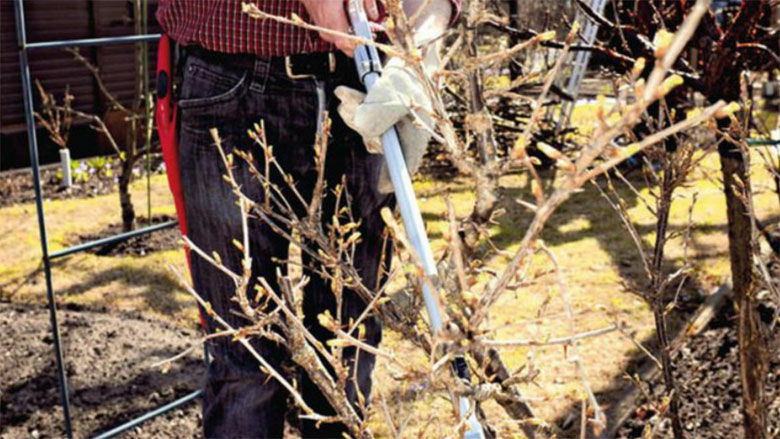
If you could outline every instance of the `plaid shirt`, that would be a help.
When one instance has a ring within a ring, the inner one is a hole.
[[[157,20],[168,35],[182,45],[194,44],[209,50],[227,53],[249,53],[261,56],[281,56],[304,53],[334,51],[334,46],[321,39],[316,32],[270,20],[261,20],[253,19],[241,12],[241,4],[243,0],[161,0],[156,15]],[[310,21],[303,4],[300,0],[251,0],[262,10],[270,14],[287,17],[291,17],[293,13],[305,20]],[[451,0],[457,12],[462,0]]]

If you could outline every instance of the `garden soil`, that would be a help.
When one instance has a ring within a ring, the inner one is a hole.
[[[157,407],[200,388],[204,369],[197,333],[133,313],[66,307],[58,313],[71,396],[71,408],[76,438],[92,437]],[[64,433],[48,312],[46,308],[12,304],[0,304],[0,398],[0,439],[33,438],[62,438]],[[121,436],[127,438],[200,438],[200,399],[145,423]],[[172,364],[168,370],[153,364],[185,351],[194,342],[197,348]]]
[[[743,439],[742,414],[742,393],[739,373],[737,332],[733,304],[729,303],[723,307],[720,315],[711,322],[710,326],[695,337],[689,339],[672,353],[675,381],[680,386],[681,402],[681,421],[687,437],[701,439]],[[663,377],[658,373],[654,380],[643,384],[644,390],[634,411],[618,432],[617,438],[641,438],[645,429],[656,428],[658,404],[664,394]],[[769,437],[780,437],[780,352],[776,351],[771,357],[765,387],[768,409]],[[670,423],[666,420],[657,427],[655,438],[673,438]],[[771,315],[773,310],[766,309],[766,314]]]
[[[44,199],[53,200],[75,198],[89,198],[110,193],[116,191],[116,185],[112,179],[97,177],[91,178],[85,181],[76,179],[71,188],[64,188],[58,175],[59,170],[53,168],[41,169],[41,185]],[[34,202],[34,184],[30,172],[10,171],[0,175],[0,208],[16,204]]]
[[[97,172],[84,171],[89,177],[84,179],[74,175],[72,185],[69,189],[62,186],[60,166],[56,165],[50,165],[42,166],[40,170],[41,184],[44,199],[51,200],[89,198],[116,192],[117,186],[115,179],[119,171],[118,164],[111,164],[112,173],[110,177],[105,175],[105,171]],[[17,204],[35,202],[34,183],[30,169],[19,169],[0,172],[0,208]],[[146,161],[142,159],[134,166],[134,181],[146,177]],[[161,157],[153,154],[151,165],[154,173],[161,172]],[[79,160],[83,164],[87,160]]]
[[[197,333],[138,314],[67,306],[59,314],[71,395],[72,410],[77,437],[90,437],[199,388],[202,380],[203,364],[199,347],[174,363],[167,371],[155,363],[185,351],[197,338]],[[0,303],[0,354],[0,439],[64,437],[48,313],[44,307]],[[741,392],[738,372],[736,330],[732,307],[729,303],[725,311],[699,335],[689,339],[673,352],[676,380],[682,387],[682,420],[688,436],[703,439],[742,438],[741,417]],[[201,430],[199,402],[192,403],[145,423],[122,436],[130,438],[199,438]],[[647,425],[654,425],[663,388],[660,376],[654,381],[644,384],[646,395],[640,398],[632,415],[619,431],[619,438],[640,438]],[[780,359],[776,353],[772,358],[766,384],[770,429],[776,436],[780,430]],[[662,423],[656,438],[672,437],[667,423]],[[600,397],[609,399],[611,395],[602,393]]]

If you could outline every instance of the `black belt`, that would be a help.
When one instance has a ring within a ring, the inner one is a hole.
[[[268,57],[272,67],[285,72],[290,79],[320,78],[325,77],[350,69],[355,70],[354,61],[343,53],[344,52],[320,52],[290,55],[286,56]],[[258,57],[248,54],[234,54],[212,51],[196,46],[187,46],[187,52],[212,63],[225,64],[249,69],[253,68]]]

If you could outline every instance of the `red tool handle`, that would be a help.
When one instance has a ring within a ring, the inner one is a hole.
[[[180,228],[183,235],[187,235],[187,223],[181,184],[181,177],[179,165],[179,154],[177,130],[177,122],[178,110],[173,94],[173,75],[172,44],[170,38],[166,35],[162,35],[159,44],[157,66],[157,101],[155,117],[170,189],[173,195]]]
[[[170,190],[173,196],[181,233],[187,236],[187,219],[183,196],[180,168],[180,163],[177,125],[178,109],[173,92],[174,65],[173,56],[173,43],[167,35],[163,34],[159,41],[157,65],[157,100],[155,117]],[[185,248],[186,257],[189,269],[192,270],[190,248]],[[200,322],[202,329],[206,329],[203,311],[200,311]]]

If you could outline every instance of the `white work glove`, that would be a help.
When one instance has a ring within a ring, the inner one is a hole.
[[[337,87],[334,93],[341,101],[337,111],[346,124],[361,135],[369,152],[379,154],[383,153],[380,138],[382,134],[395,125],[398,132],[407,168],[410,174],[414,174],[420,166],[433,129],[432,104],[422,84],[412,70],[406,66],[403,60],[392,57],[385,65],[381,76],[367,94],[345,86]],[[419,14],[415,26],[415,42],[420,45],[430,42],[443,33],[449,23],[451,12],[450,0],[434,0],[429,2],[426,10]],[[439,66],[438,44],[430,44],[423,49],[425,54],[423,62],[425,72],[429,75]],[[387,166],[383,165],[378,180],[378,191],[382,193],[391,193],[393,189]],[[405,0],[404,7],[408,16],[413,16],[417,9],[425,4],[425,0]]]
[[[341,102],[338,108],[338,112],[347,125],[361,135],[368,151],[375,154],[383,154],[380,136],[395,125],[397,129],[407,168],[410,174],[414,174],[421,164],[426,148],[431,136],[429,130],[432,126],[431,109],[431,102],[420,83],[411,71],[398,59],[393,59],[384,67],[382,75],[367,94],[345,86],[338,87],[334,92]],[[381,169],[378,184],[379,193],[391,193],[393,189],[386,163]]]

